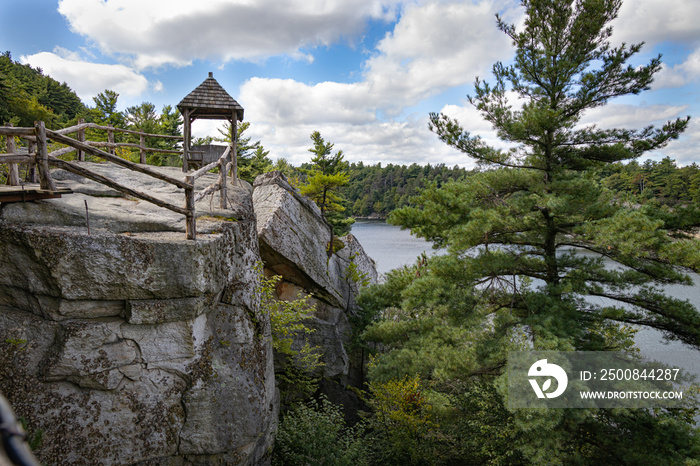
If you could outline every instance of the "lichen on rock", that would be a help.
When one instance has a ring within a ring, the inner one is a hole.
[[[124,465],[137,464],[264,464],[272,443],[278,407],[269,334],[251,331],[250,312],[264,318],[249,295],[255,281],[253,267],[260,259],[250,190],[244,186],[228,185],[233,210],[210,209],[208,200],[198,204],[200,234],[195,242],[184,239],[184,217],[144,203],[125,199],[75,176],[55,176],[80,193],[57,199],[5,206],[0,212],[0,252],[6,261],[0,272],[0,388],[31,431],[43,433],[43,440],[35,453],[44,464]],[[143,182],[162,199],[181,205],[182,193],[163,184],[106,164],[94,164],[93,168],[138,188]],[[85,199],[90,207],[91,233],[84,227]],[[214,175],[206,175],[202,186],[214,181]],[[175,168],[170,176],[181,176]]]

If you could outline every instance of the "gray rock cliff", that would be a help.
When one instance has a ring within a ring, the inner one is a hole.
[[[229,186],[233,210],[217,210],[218,200],[205,199],[198,203],[198,240],[185,240],[184,217],[144,202],[118,197],[106,187],[57,171],[58,183],[77,192],[59,199],[3,205],[0,214],[0,346],[0,390],[11,402],[17,414],[25,419],[30,432],[44,435],[36,454],[44,464],[124,465],[129,464],[266,464],[278,414],[269,321],[252,296],[256,278],[253,266],[260,258],[250,188]],[[144,176],[105,164],[91,164],[91,168],[178,205],[183,203],[182,191]],[[90,235],[86,227],[85,200],[89,204]],[[202,189],[215,179],[209,174],[201,182]],[[174,177],[182,176],[178,169],[162,169]]]
[[[328,258],[326,252],[331,229],[314,204],[304,198],[277,172],[256,179],[255,187],[228,185],[229,209],[218,209],[218,193],[197,203],[197,241],[186,241],[184,216],[120,195],[109,188],[57,169],[53,174],[59,185],[74,190],[64,198],[0,205],[0,365],[0,389],[26,423],[31,435],[43,437],[35,453],[43,464],[107,465],[268,464],[279,410],[269,318],[255,298],[256,273],[253,266],[262,259],[269,270],[284,277],[276,289],[279,299],[292,299],[299,293],[312,293],[316,309],[310,326],[316,330],[298,341],[322,348],[322,391],[338,402],[354,404],[351,386],[359,386],[357,363],[346,349],[352,332],[348,318],[355,310],[354,299],[363,281],[377,281],[376,268],[352,234],[342,238],[343,248]],[[183,191],[146,176],[107,164],[84,164],[92,170],[178,206],[184,203]],[[216,179],[208,174],[196,183],[200,191]],[[159,167],[167,175],[181,177],[180,169]]]
[[[321,349],[323,366],[322,391],[334,401],[350,404],[345,398],[355,396],[347,389],[350,385],[359,388],[362,382],[356,375],[362,371],[353,366],[347,347],[351,337],[351,326],[348,318],[356,309],[354,299],[363,283],[375,283],[378,277],[374,261],[367,255],[358,241],[350,234],[340,238],[344,246],[329,258],[326,253],[331,230],[315,204],[299,194],[280,172],[275,171],[259,176],[254,182],[253,203],[257,218],[257,227],[261,256],[267,269],[283,277],[277,288],[277,296],[283,300],[293,300],[299,295],[314,294],[310,302],[317,308],[309,325],[314,331],[299,337],[298,346],[306,342]]]

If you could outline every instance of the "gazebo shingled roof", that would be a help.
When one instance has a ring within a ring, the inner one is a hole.
[[[244,110],[239,103],[228,94],[214,78],[212,72],[200,85],[184,98],[177,106],[182,114],[184,108],[190,109],[190,116],[199,119],[222,119],[227,118],[236,112],[237,121],[242,121],[244,116]]]
[[[237,185],[237,127],[238,121],[242,121],[244,116],[244,110],[237,101],[228,94],[213,77],[213,73],[209,72],[209,76],[196,88],[184,98],[177,106],[183,117],[183,171],[188,172],[190,164],[203,164],[203,160],[198,161],[191,157],[191,123],[197,119],[215,119],[228,120],[231,124],[231,149],[229,157],[233,165],[232,170],[233,183]],[[222,209],[226,202],[222,196]]]

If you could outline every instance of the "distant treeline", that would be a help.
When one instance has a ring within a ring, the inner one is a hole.
[[[350,215],[356,217],[368,217],[373,215],[382,217],[386,217],[393,209],[408,205],[409,198],[417,194],[419,190],[431,184],[436,184],[440,186],[450,180],[458,180],[467,174],[468,170],[455,166],[451,168],[442,164],[421,166],[415,163],[408,166],[390,164],[383,167],[381,163],[373,165],[366,165],[360,162],[350,164],[348,171],[349,177],[349,183],[343,187],[342,193],[347,200],[347,208]]]
[[[422,189],[433,183],[439,186],[451,180],[456,180],[470,175],[473,171],[458,166],[448,167],[443,164],[421,166],[415,163],[408,166],[391,164],[384,166],[380,163],[368,166],[361,162],[349,164],[349,183],[341,189],[346,201],[346,207],[348,215],[356,217],[386,217],[392,210],[408,205],[411,197],[415,195]],[[614,192],[616,197],[629,197],[630,201],[641,202],[654,200],[669,206],[700,202],[700,166],[694,163],[680,168],[671,158],[667,157],[659,161],[647,160],[642,163],[635,162],[612,164],[597,173],[602,185]]]
[[[655,199],[664,204],[669,205],[683,204],[700,202],[700,167],[695,163],[680,167],[668,156],[659,161],[647,160],[640,164],[636,160],[626,164],[618,163],[609,165],[600,174],[602,184],[621,196],[627,195],[632,196],[641,201]]]

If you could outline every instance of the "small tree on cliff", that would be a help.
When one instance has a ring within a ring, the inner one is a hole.
[[[238,177],[252,184],[257,176],[273,170],[273,164],[269,156],[269,151],[265,150],[260,141],[251,142],[252,137],[243,135],[250,127],[250,122],[242,122],[237,125],[237,137]],[[219,142],[231,143],[231,127],[230,123],[225,123],[223,127],[218,129],[221,137],[212,139]]]
[[[635,159],[647,151],[662,148],[687,128],[687,117],[639,131],[579,125],[583,113],[604,105],[613,98],[647,91],[661,64],[655,57],[645,66],[633,67],[626,64],[640,49],[642,44],[614,47],[608,43],[612,33],[609,23],[617,16],[621,0],[521,0],[527,15],[521,31],[497,18],[498,28],[511,38],[516,49],[514,64],[494,64],[495,85],[477,80],[471,102],[513,148],[499,151],[465,130],[447,115],[431,114],[431,129],[444,141],[479,163],[485,169],[461,181],[424,191],[411,207],[394,211],[390,220],[450,250],[450,254],[432,259],[404,284],[392,306],[403,308],[403,317],[372,326],[367,335],[395,349],[379,359],[372,373],[376,379],[419,373],[425,381],[456,397],[479,379],[492,383],[502,374],[508,349],[518,349],[524,333],[536,350],[620,350],[632,347],[635,326],[657,329],[666,336],[700,349],[700,315],[692,303],[665,294],[664,285],[693,283],[680,267],[700,269],[700,245],[684,231],[690,226],[679,221],[677,212],[659,212],[619,201],[597,181],[593,171],[610,163]],[[698,435],[692,427],[692,417],[675,410],[562,410],[510,412],[501,429],[516,432],[517,443],[509,445],[533,463],[584,464],[680,463],[698,453]],[[519,108],[508,101],[513,94],[525,103]]]
[[[319,207],[323,216],[333,227],[333,235],[343,235],[349,231],[354,219],[345,217],[345,208],[342,204],[344,200],[339,193],[339,188],[347,184],[349,180],[347,171],[348,165],[341,150],[332,155],[332,151],[334,144],[329,142],[327,144],[317,130],[310,136],[314,143],[314,147],[308,150],[315,154],[311,161],[313,165],[311,169],[307,171],[307,179],[305,184],[301,186],[300,191],[315,202]],[[329,251],[333,250],[329,246]]]

